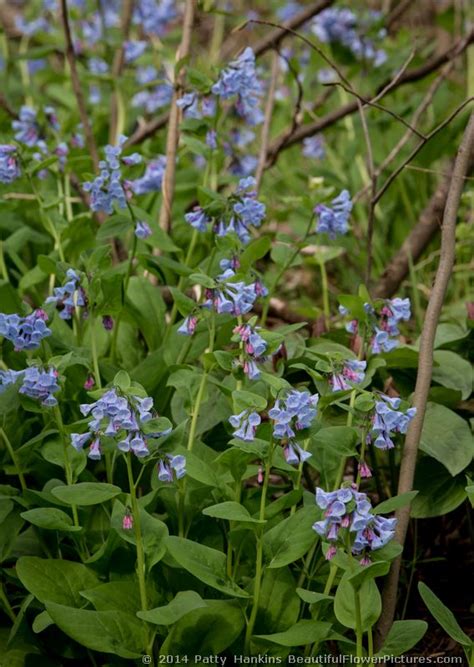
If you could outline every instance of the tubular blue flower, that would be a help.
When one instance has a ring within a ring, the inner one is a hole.
[[[161,37],[165,35],[168,30],[170,25],[178,17],[175,0],[139,0],[135,5],[133,16],[133,22],[141,27],[144,33]]]
[[[237,113],[251,125],[255,125],[263,122],[263,114],[260,108],[261,99],[263,93],[262,86],[257,77],[255,65],[255,55],[250,47],[247,47],[240,56],[221,72],[218,81],[212,86],[212,92],[223,100],[227,100],[232,98],[236,98],[235,106]]]
[[[306,451],[300,447],[298,443],[290,441],[284,448],[284,455],[286,460],[288,464],[293,465],[297,465],[303,463],[311,457],[311,453]]]
[[[259,378],[261,374],[256,362],[261,363],[265,361],[264,355],[267,348],[267,342],[258,334],[259,327],[254,328],[247,324],[244,325],[240,325],[234,328],[233,332],[243,343],[243,352],[245,356],[243,363],[243,368],[244,372],[251,380],[255,380]]]
[[[171,101],[173,93],[173,86],[169,83],[165,82],[157,85],[151,90],[143,90],[134,95],[132,99],[132,107],[137,108],[144,108],[148,114],[152,114],[159,109],[167,106]]]
[[[193,210],[188,213],[186,213],[184,217],[187,223],[191,225],[195,229],[202,232],[206,232],[208,228],[208,224],[212,221],[210,219],[202,208],[197,205]]]
[[[51,330],[47,327],[46,322],[48,318],[47,314],[41,309],[37,309],[24,318],[16,314],[11,315],[0,313],[0,335],[12,342],[16,351],[37,349],[43,339],[51,334]]]
[[[372,505],[367,495],[358,491],[356,485],[351,485],[332,492],[324,492],[321,488],[316,488],[316,503],[324,512],[324,518],[313,525],[315,532],[329,541],[329,548],[325,558],[329,560],[335,556],[337,545],[346,548],[348,537],[351,542],[351,553],[362,557],[361,564],[370,564],[368,552],[378,549],[384,546],[393,538],[396,519],[388,519],[372,513]]]
[[[46,299],[45,304],[54,303],[59,312],[60,319],[69,320],[73,316],[75,308],[86,307],[87,303],[87,298],[84,289],[80,286],[81,277],[74,269],[68,269],[66,273],[67,281],[63,286],[54,288],[53,294]]]
[[[11,369],[5,370],[0,370],[0,395],[10,386],[15,385],[19,379],[23,377],[25,371],[15,371]]]
[[[257,427],[261,422],[261,418],[259,414],[248,409],[247,409],[236,415],[232,415],[229,419],[229,423],[235,428],[233,435],[236,438],[249,442],[254,440]]]
[[[8,184],[13,182],[21,176],[21,172],[17,156],[17,146],[6,144],[2,144],[0,147],[0,182],[3,183]]]
[[[315,207],[314,212],[318,215],[317,229],[317,233],[327,233],[331,239],[335,239],[339,235],[343,235],[347,233],[349,216],[352,209],[352,202],[348,190],[343,190],[338,196],[331,201],[330,206],[319,204]]]
[[[318,394],[311,395],[308,391],[303,391],[291,390],[283,400],[280,399],[276,401],[274,407],[268,412],[270,419],[274,421],[273,434],[276,439],[287,439],[292,440],[296,435],[295,431],[302,430],[310,427],[317,414],[317,406],[319,399]]]
[[[167,455],[159,461],[158,468],[158,479],[163,482],[172,482],[176,479],[180,479],[186,475],[186,460],[184,456],[180,455]]]
[[[166,157],[163,155],[159,155],[156,159],[150,162],[147,166],[143,176],[135,180],[130,182],[133,192],[137,195],[145,194],[151,192],[159,192],[161,189],[162,181],[166,166]]]
[[[206,294],[207,300],[203,305],[204,307],[213,308],[219,313],[229,313],[237,316],[249,312],[252,308],[255,301],[258,296],[264,293],[264,287],[257,281],[251,284],[246,284],[242,281],[231,282],[236,273],[231,269],[227,269],[216,278],[217,287],[212,289],[206,289]]]
[[[100,58],[95,57],[88,59],[88,68],[91,74],[96,75],[100,75],[105,74],[109,71],[109,67],[106,61]]]
[[[89,417],[89,429],[87,434],[71,434],[71,442],[74,447],[79,450],[92,438],[92,443],[88,454],[89,458],[99,459],[101,455],[100,449],[101,437],[106,436],[117,439],[117,448],[124,452],[132,452],[139,458],[149,455],[147,439],[160,437],[169,433],[169,429],[158,433],[144,433],[143,426],[152,419],[153,400],[149,397],[143,397],[132,395],[123,396],[114,388],[107,391],[95,402],[91,404],[83,404],[79,407],[83,415]]]
[[[317,134],[311,137],[307,137],[303,142],[303,147],[302,154],[306,157],[314,159],[321,160],[325,157],[326,153],[322,136],[323,135]]]
[[[138,221],[136,224],[135,231],[135,236],[140,239],[145,239],[151,236],[152,232],[152,231],[148,223],[142,221]]]
[[[60,390],[58,382],[58,373],[56,369],[52,367],[41,368],[37,366],[32,366],[25,369],[23,375],[23,380],[19,392],[31,398],[39,400],[44,407],[51,407],[57,405],[59,401],[52,395]]]
[[[376,401],[370,437],[374,445],[380,449],[390,449],[395,447],[390,434],[397,433],[405,434],[410,422],[416,414],[416,408],[409,408],[404,412],[398,410],[400,403],[400,399],[394,399],[382,394],[379,401]]]
[[[197,324],[197,316],[191,315],[186,317],[182,324],[177,331],[179,334],[186,335],[193,335]]]
[[[37,119],[37,112],[33,109],[27,106],[22,106],[20,110],[19,119],[12,122],[12,127],[16,132],[13,137],[20,143],[24,144],[29,147],[33,147],[37,144],[40,137],[40,131]]]
[[[330,378],[329,382],[333,391],[338,391],[351,389],[353,384],[359,384],[364,380],[366,365],[366,361],[349,360],[345,360],[343,366],[341,373],[334,373]]]
[[[135,41],[131,40],[124,43],[124,54],[125,62],[129,64],[139,58],[146,51],[147,45],[147,41]]]

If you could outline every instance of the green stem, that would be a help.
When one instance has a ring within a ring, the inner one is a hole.
[[[294,486],[294,490],[296,491],[300,489],[301,485],[303,469],[304,464],[301,460],[298,466],[298,474],[296,482]],[[305,439],[303,445],[304,452],[305,450],[306,452],[309,444],[309,439]],[[297,502],[291,508],[290,513],[291,515],[296,512]]]
[[[184,266],[188,268],[190,264],[192,257],[199,235],[199,231],[194,227],[191,239],[185,259]],[[178,311],[176,302],[174,302],[172,308],[167,326],[163,340],[163,345],[167,342],[176,318]],[[181,291],[184,285],[185,280],[185,276],[180,276],[177,286],[177,290]]]
[[[20,482],[21,487],[23,491],[27,490],[27,485],[17,457],[14,449],[4,429],[0,427],[0,434],[4,441],[9,454],[14,466],[15,470]]]
[[[90,327],[91,349],[95,380],[97,389],[102,389],[98,359],[97,344],[95,333],[95,325],[96,321],[94,316],[92,314],[90,317]]]
[[[256,567],[255,580],[252,608],[250,616],[247,625],[245,639],[245,654],[249,654],[250,648],[250,644],[257,615],[263,572],[263,529],[262,524],[259,525],[257,539]],[[264,522],[265,514],[266,499],[272,462],[273,448],[273,440],[270,444],[269,456],[266,463],[264,480],[262,488],[262,493],[260,501],[259,520]]]
[[[268,293],[263,305],[260,321],[261,326],[264,326],[267,318],[270,302],[272,295],[275,291],[282,277],[291,266],[298,255],[300,251],[300,245],[304,243],[309,235],[314,221],[314,213],[310,218],[306,229],[304,235],[299,242],[298,246],[289,259],[282,267],[276,276],[273,282],[269,288]]]
[[[4,589],[3,584],[0,584],[0,601],[3,605],[5,611],[12,622],[15,623],[17,619],[16,615],[11,606],[7,596]]]
[[[374,652],[373,638],[372,627],[370,627],[367,632],[368,640],[368,653],[369,657],[372,657]]]
[[[138,240],[135,234],[133,234],[133,239],[132,250],[128,262],[127,270],[124,282],[124,302],[126,301],[128,288],[133,269],[133,263],[135,258],[137,247],[137,242]],[[123,308],[121,309],[116,318],[112,335],[111,346],[111,356],[112,362],[115,362],[117,346],[118,334],[122,316]],[[132,220],[135,226],[136,219],[131,208],[129,207]]]
[[[354,589],[355,624],[356,626],[356,653],[357,657],[363,657],[363,637],[362,622],[359,590],[355,588]],[[346,548],[349,559],[349,564],[351,572],[355,572],[355,560],[352,554],[352,548],[350,535],[347,533]]]
[[[69,453],[67,439],[65,431],[61,413],[58,406],[53,407],[55,418],[58,428],[63,448],[64,462],[67,485],[70,486],[74,484],[73,475],[69,458]],[[78,527],[80,526],[78,516],[77,505],[72,505],[71,507],[73,515],[74,526]]]
[[[362,432],[361,450],[360,451],[359,464],[363,464],[365,461],[365,454],[367,435],[367,431],[364,429]],[[356,482],[357,487],[359,487],[361,480],[361,475],[360,468],[359,466]]]
[[[9,278],[7,269],[4,256],[4,242],[0,240],[0,272],[2,276],[5,281],[9,282]]]
[[[338,567],[334,562],[330,562],[330,568],[323,593],[325,595],[329,595],[337,573]],[[308,645],[305,652],[305,656],[311,655],[311,656],[315,655],[319,647],[319,642],[315,642],[312,646]],[[319,616],[319,607],[314,613],[313,620],[317,621]]]
[[[136,544],[137,564],[137,573],[139,584],[139,588],[142,612],[148,609],[147,601],[145,571],[145,562],[140,517],[140,513],[133,476],[132,463],[132,455],[129,451],[126,456],[126,461],[132,512]]]

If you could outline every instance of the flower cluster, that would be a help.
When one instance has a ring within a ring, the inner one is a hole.
[[[262,338],[258,332],[259,327],[253,327],[247,324],[243,324],[234,328],[233,332],[243,344],[243,350],[245,354],[245,358],[243,361],[243,368],[244,372],[251,380],[255,380],[259,378],[261,374],[256,362],[263,362],[265,353],[267,349],[267,342]]]
[[[161,459],[158,465],[158,479],[163,482],[173,482],[174,478],[179,479],[183,478],[186,473],[186,460],[184,456],[180,455],[173,455],[166,454],[163,459]]]
[[[208,96],[199,98],[197,94],[193,92],[189,92],[182,96],[177,102],[177,106],[183,110],[183,114],[185,118],[198,120],[207,117],[211,117],[215,115],[216,107],[215,98]],[[210,147],[215,148],[215,145]]]
[[[101,459],[100,441],[103,436],[120,439],[117,445],[119,450],[126,452],[131,451],[138,457],[147,456],[149,452],[142,426],[153,418],[151,411],[154,401],[149,397],[130,396],[126,397],[121,395],[114,388],[107,391],[95,402],[91,404],[83,404],[79,407],[83,415],[91,417],[89,421],[89,431],[84,434],[71,434],[71,440],[73,447],[79,451],[92,439],[89,450],[88,458]],[[165,433],[148,434],[148,437],[159,437]]]
[[[361,557],[360,563],[365,565],[371,562],[368,552],[382,548],[393,538],[396,521],[395,517],[389,519],[372,513],[372,504],[365,493],[358,492],[356,485],[351,485],[332,492],[325,492],[320,488],[316,488],[316,503],[324,512],[324,518],[313,525],[315,532],[328,540],[330,545],[326,554],[326,559],[331,560],[336,554],[338,544],[344,548],[347,544],[346,540],[350,539],[351,553]]]
[[[247,409],[238,414],[232,415],[229,419],[229,423],[233,426],[234,430],[233,436],[244,441],[249,442],[253,441],[255,437],[257,427],[261,422],[261,416],[256,412]]]
[[[371,351],[375,354],[383,352],[389,352],[398,346],[398,341],[395,337],[399,335],[399,325],[401,321],[407,321],[411,318],[410,299],[395,298],[391,300],[384,300],[381,307],[374,308],[370,303],[364,303],[364,309],[368,317],[368,324],[372,334],[371,341]],[[352,320],[346,324],[346,330],[350,333],[357,333],[359,324],[357,320]],[[344,307],[340,305],[339,310],[340,314],[344,316],[350,312]]]
[[[12,342],[16,351],[37,349],[44,338],[51,335],[51,331],[46,324],[48,317],[44,310],[40,309],[36,309],[29,316],[23,317],[17,314],[6,314],[0,313],[0,335]]]
[[[356,59],[370,62],[376,67],[381,65],[388,59],[385,51],[376,47],[373,41],[363,34],[378,17],[376,13],[371,13],[368,18],[368,24],[364,25],[350,9],[340,8],[328,8],[316,16],[312,24],[312,32],[324,43],[338,43],[350,50]],[[379,34],[380,38],[386,34],[382,31]]]
[[[17,157],[17,147],[9,144],[0,144],[0,182],[7,184],[11,183],[21,176],[21,172]]]
[[[359,384],[364,380],[366,365],[367,365],[366,361],[350,360],[345,360],[341,372],[333,373],[330,378],[330,384],[333,391],[339,391],[351,389],[353,384]]]
[[[161,155],[147,165],[145,172],[143,176],[130,182],[130,186],[136,196],[153,192],[161,192],[162,181],[166,166],[166,157]]]
[[[325,157],[326,153],[322,136],[323,135],[317,134],[313,136],[305,138],[302,143],[303,147],[302,154],[306,157],[319,160],[323,159]]]
[[[12,121],[12,127],[15,131],[14,138],[19,142],[29,147],[33,147],[37,145],[40,138],[40,128],[37,119],[37,114],[35,110],[27,106],[22,106],[17,120]]]
[[[230,267],[216,278],[216,287],[206,289],[206,300],[202,307],[214,308],[217,313],[226,313],[238,316],[247,313],[251,310],[256,299],[260,296],[265,296],[268,292],[261,282],[257,280],[253,283],[247,284],[242,281],[231,281],[236,274]]]
[[[139,26],[147,34],[159,37],[163,37],[168,30],[170,25],[177,17],[177,12],[175,0],[139,0],[136,4],[133,15],[133,22]]]
[[[394,443],[390,437],[392,433],[406,434],[410,422],[416,414],[416,408],[409,408],[404,412],[398,410],[402,401],[398,398],[391,398],[382,394],[379,401],[376,401],[375,410],[371,431],[368,438],[374,445],[380,449],[390,449],[394,447]]]
[[[343,235],[347,233],[348,229],[348,222],[352,207],[352,202],[348,190],[343,190],[339,195],[330,202],[330,205],[318,204],[313,210],[318,217],[316,233],[327,233],[331,239],[335,239],[339,235]]]
[[[133,108],[144,108],[146,112],[151,114],[159,109],[168,105],[172,99],[173,89],[172,85],[167,81],[163,81],[152,86],[150,89],[141,90],[133,96],[131,103]],[[137,68],[136,73],[137,84],[144,85],[150,84],[159,78],[159,73],[153,66],[149,66]]]
[[[260,227],[266,212],[265,204],[257,200],[257,193],[254,189],[256,181],[252,176],[240,180],[237,189],[229,198],[226,210],[214,226],[214,231],[218,237],[222,237],[234,232],[243,244],[250,242],[250,227]],[[209,225],[212,221],[205,209],[198,206],[185,215],[186,222],[199,231],[206,232]]]
[[[291,464],[297,464],[306,460],[312,455],[303,449],[299,445],[295,440],[297,431],[309,428],[317,415],[317,406],[319,399],[318,394],[311,395],[308,391],[291,390],[287,395],[284,400],[278,399],[268,414],[273,423],[273,435],[275,439],[284,441],[284,452],[287,462]]]
[[[102,211],[109,214],[113,213],[113,205],[116,204],[120,208],[126,208],[129,193],[122,182],[120,161],[129,166],[141,163],[141,156],[137,153],[121,158],[122,148],[127,138],[122,135],[119,139],[118,146],[107,145],[104,150],[106,160],[99,161],[100,175],[92,181],[83,183],[83,188],[86,192],[90,192],[90,205],[92,210],[96,212]]]
[[[224,100],[232,98],[237,98],[235,107],[237,112],[245,121],[251,125],[255,125],[263,122],[263,115],[259,105],[260,105],[262,94],[262,86],[257,77],[255,65],[255,55],[250,47],[247,47],[237,59],[233,61],[222,71],[218,80],[212,87],[212,92]]]
[[[60,388],[58,382],[58,373],[56,369],[52,367],[41,368],[37,366],[31,366],[22,371],[23,381],[21,386],[18,392],[34,399],[40,400],[42,405],[46,407],[51,407],[56,406],[58,402],[54,395]]]
[[[59,312],[60,319],[70,320],[74,314],[75,308],[84,307],[87,305],[87,298],[84,290],[79,283],[81,279],[78,273],[72,269],[68,269],[66,273],[67,281],[63,286],[54,288],[53,294],[46,299],[45,304],[54,303]]]

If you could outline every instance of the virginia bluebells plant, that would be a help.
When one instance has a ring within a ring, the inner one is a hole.
[[[249,442],[253,441],[255,437],[257,427],[261,422],[261,417],[257,412],[246,409],[239,413],[240,414],[232,415],[229,419],[229,423],[233,426],[234,430],[233,436],[244,441]]]
[[[58,392],[60,388],[58,382],[58,373],[56,369],[52,367],[46,367],[42,368],[37,366],[32,366],[25,369],[23,373],[23,380],[19,392],[29,397],[40,401],[44,407],[51,407],[55,406],[59,403],[53,394]]]
[[[352,209],[352,202],[348,190],[343,190],[339,195],[330,202],[330,205],[319,204],[313,209],[318,218],[317,223],[317,233],[327,233],[330,239],[334,239],[339,235],[343,235],[347,233],[349,216]]]
[[[0,144],[0,182],[7,184],[11,183],[21,176],[21,172],[18,160],[17,151],[17,147],[9,144]]]
[[[80,284],[81,278],[77,271],[73,269],[68,269],[66,273],[67,280],[63,286],[54,288],[53,294],[46,299],[45,304],[54,303],[59,312],[60,319],[70,320],[72,317],[76,308],[86,307],[87,303],[87,298],[84,290]]]
[[[237,59],[233,61],[222,71],[218,80],[212,87],[212,92],[224,100],[236,98],[235,108],[237,112],[245,121],[251,125],[255,125],[263,122],[263,114],[259,106],[261,101],[263,91],[262,86],[257,77],[255,65],[255,55],[250,47],[247,47]]]
[[[0,335],[13,343],[15,351],[30,350],[37,349],[44,338],[51,335],[51,331],[46,324],[48,317],[44,310],[40,309],[35,309],[30,315],[23,317],[17,314],[6,314],[0,313]]]
[[[409,408],[404,412],[398,410],[402,401],[398,398],[392,398],[382,394],[380,400],[376,401],[374,414],[369,438],[375,446],[381,449],[390,449],[395,446],[390,436],[394,433],[406,434],[410,422],[416,414],[416,408]]]

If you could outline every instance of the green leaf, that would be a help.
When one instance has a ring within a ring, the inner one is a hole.
[[[136,580],[131,581],[111,581],[81,592],[81,595],[87,600],[91,602],[97,611],[104,611],[119,610],[130,614],[134,616],[141,608],[141,604],[139,590]]]
[[[442,602],[428,586],[422,582],[419,582],[418,587],[419,592],[425,604],[432,615],[450,637],[463,646],[470,649],[473,644],[471,640],[464,632],[459,625],[454,615],[449,608],[445,606]]]
[[[232,392],[233,403],[236,413],[239,413],[244,410],[247,409],[253,410],[258,412],[263,410],[267,407],[267,402],[261,395],[247,391],[236,390]]]
[[[80,594],[81,590],[92,588],[98,584],[97,575],[84,565],[66,560],[46,559],[30,556],[22,556],[18,561],[16,567],[17,575],[24,586],[30,592],[41,602],[49,601],[74,607],[79,607],[83,605],[84,601]]]
[[[259,238],[252,241],[245,249],[239,258],[241,271],[245,272],[250,267],[254,265],[257,260],[265,256],[271,248],[271,240],[269,236],[260,236]]]
[[[155,517],[150,515],[144,508],[140,507],[140,524],[144,551],[145,551],[147,569],[149,570],[162,559],[166,552],[166,540],[168,536],[168,528],[164,523]],[[124,505],[118,500],[115,500],[112,513],[111,526],[123,540],[131,544],[136,545],[135,530],[127,530],[123,528],[122,524],[126,509]]]
[[[388,634],[382,647],[375,657],[392,656],[399,656],[404,654],[414,647],[424,635],[429,626],[425,621],[419,620],[404,620],[394,622]]]
[[[424,457],[417,463],[414,485],[418,490],[418,495],[414,498],[411,509],[411,517],[416,518],[427,518],[443,515],[457,508],[466,499],[465,482],[465,476],[461,474],[456,477],[452,477],[445,467],[430,457]]]
[[[331,624],[326,622],[311,620],[302,620],[283,632],[264,635],[256,635],[256,638],[265,640],[278,645],[287,647],[304,646],[309,644],[318,643],[327,638],[331,629]]]
[[[196,591],[180,591],[171,602],[164,606],[155,608],[147,611],[139,611],[137,614],[138,617],[148,622],[158,625],[172,625],[178,621],[183,617],[196,609],[206,607],[206,603]]]
[[[255,634],[264,633],[271,633],[283,631],[297,622],[300,608],[300,602],[295,591],[295,582],[289,567],[265,570],[259,596],[258,611],[254,630]]]
[[[62,502],[70,505],[87,506],[101,504],[113,498],[122,492],[120,488],[114,485],[103,483],[83,482],[68,486],[58,486],[51,490],[52,495]]]
[[[130,377],[126,371],[120,370],[115,376],[113,380],[113,384],[124,392],[131,387],[131,381]]]
[[[50,530],[55,530],[67,532],[74,532],[82,530],[80,526],[74,526],[71,517],[61,510],[54,508],[35,508],[21,513],[21,517],[30,523],[40,528]]]
[[[383,502],[378,504],[373,510],[373,514],[385,514],[393,512],[398,509],[407,505],[411,503],[418,493],[415,489],[414,491],[407,492],[393,497]]]
[[[336,591],[334,606],[334,611],[337,619],[343,626],[356,630],[356,625],[355,620],[356,616],[355,607],[355,590],[348,578],[352,575],[350,571],[346,571],[339,584]],[[377,587],[373,579],[367,579],[361,586],[359,592],[361,614],[362,630],[365,631],[372,627],[379,617],[381,612],[381,597]]]
[[[145,652],[147,644],[146,626],[131,615],[118,610],[100,612],[81,609],[76,609],[60,604],[49,602],[46,605],[46,609],[57,626],[67,635],[87,648],[97,651],[113,654],[123,658],[133,659],[141,657]]]
[[[360,590],[364,582],[386,574],[390,567],[389,562],[383,561],[378,561],[366,566],[358,566],[356,572],[348,576],[348,579],[355,590]]]
[[[228,595],[235,597],[247,598],[249,594],[237,586],[228,576],[226,570],[226,557],[224,553],[190,540],[183,538],[174,536],[170,536],[166,543],[167,550],[180,566],[189,572],[198,579],[208,585]]]
[[[433,403],[428,403],[419,448],[444,465],[453,476],[464,470],[471,462],[474,452],[474,441],[468,423],[454,412],[444,406]]]
[[[303,556],[317,539],[316,533],[312,528],[312,526],[319,516],[316,507],[303,507],[294,514],[279,523],[264,534],[263,540],[265,559],[268,564],[268,568],[278,568],[289,564],[297,560]]]
[[[32,628],[34,633],[40,633],[48,627],[54,624],[54,622],[46,610],[36,616],[32,624]]]
[[[434,366],[432,373],[432,380],[445,387],[455,390],[460,390],[462,399],[467,399],[472,392],[473,384],[473,372],[471,363],[464,359],[459,355],[450,351],[438,350],[434,352],[434,360],[437,365]]]
[[[246,508],[242,505],[233,501],[228,501],[205,508],[202,513],[207,516],[223,519],[231,521],[236,521],[261,524],[266,522],[260,521],[252,517]]]
[[[100,226],[97,232],[96,238],[99,241],[105,240],[112,237],[117,237],[133,229],[133,224],[129,216],[117,214],[107,218]]]
[[[328,595],[321,593],[300,588],[297,588],[296,591],[298,595],[302,600],[308,604],[318,604],[319,602],[333,600],[333,596]]]
[[[204,600],[206,607],[194,610],[182,617],[173,627],[160,649],[160,656],[219,655],[234,643],[241,634],[245,624],[245,619],[239,602],[235,601],[211,600]]]
[[[312,457],[308,461],[309,465],[316,468],[321,474],[321,483],[324,489],[333,487],[340,464],[341,458],[346,458],[356,453],[357,431],[351,427],[343,426],[334,426],[320,429],[316,434],[312,435],[308,450],[312,453]]]

